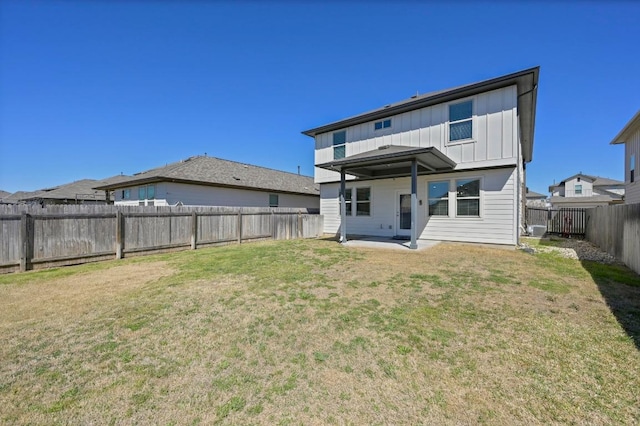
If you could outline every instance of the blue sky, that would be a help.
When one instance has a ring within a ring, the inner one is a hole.
[[[33,190],[86,178],[101,179],[122,173],[130,174],[202,154],[288,171],[313,175],[313,141],[299,132],[423,93],[486,79],[541,65],[533,162],[527,167],[529,188],[546,194],[548,185],[579,172],[623,180],[623,146],[608,144],[640,107],[640,4],[632,2],[529,2],[513,5],[509,2],[302,2],[142,1],[4,0],[0,2],[0,190]]]

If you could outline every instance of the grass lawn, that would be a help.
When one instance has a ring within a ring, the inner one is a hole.
[[[325,424],[636,424],[640,423],[640,277],[625,268],[564,259],[552,253],[533,255],[517,251],[445,243],[421,252],[343,247],[330,240],[272,241],[137,258],[37,272],[0,276],[0,424]]]

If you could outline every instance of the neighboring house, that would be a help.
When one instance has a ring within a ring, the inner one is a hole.
[[[116,205],[153,205],[157,206],[178,205],[210,206],[259,207],[281,207],[319,209],[319,191],[311,177],[205,156],[195,156],[182,161],[136,174],[118,183],[98,186],[98,190],[114,191]]]
[[[565,208],[569,207],[582,208],[588,208],[612,204],[620,204],[624,202],[625,191],[624,182],[602,177],[587,175],[581,172],[562,181],[558,184],[551,185],[548,190],[551,193],[550,202],[553,208]]]
[[[4,199],[4,203],[9,203],[16,204],[21,203],[46,205],[65,204],[112,204],[113,198],[107,198],[105,191],[94,190],[94,187],[118,181],[129,177],[125,176],[120,175],[101,180],[84,179],[61,185],[29,192],[25,191],[19,191]]]
[[[535,192],[536,191],[531,191],[526,187],[526,195],[525,195],[527,207],[534,207],[547,208],[547,195]]]
[[[4,200],[12,194],[6,191],[0,190],[0,204],[6,204],[6,202]]]
[[[638,171],[640,168],[640,110],[634,116],[611,142],[611,144],[625,144],[625,204],[631,204],[640,203],[640,184],[638,181]]]
[[[417,238],[514,245],[518,243],[523,216],[525,179],[525,166],[532,158],[539,67],[451,89],[421,95],[362,114],[302,132],[315,139],[315,181],[320,184],[320,210],[324,217],[324,232],[339,233],[343,242],[348,234],[404,238],[411,239],[410,248],[417,248]]]

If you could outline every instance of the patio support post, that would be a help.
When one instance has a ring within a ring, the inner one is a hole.
[[[417,212],[418,208],[417,197],[417,159],[413,157],[411,165],[411,238],[410,249],[417,249],[417,219],[418,215]]]
[[[345,171],[341,169],[340,176],[341,174],[340,191],[340,196],[339,194],[340,202],[341,219],[340,230],[340,243],[347,243],[346,230],[346,220],[347,216],[346,211],[346,205],[345,194],[346,190],[345,186]]]

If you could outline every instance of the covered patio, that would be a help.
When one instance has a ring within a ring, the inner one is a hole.
[[[455,168],[456,163],[434,147],[420,148],[390,145],[386,145],[374,150],[361,153],[345,158],[317,165],[317,167],[339,172],[341,177],[340,184],[339,202],[341,207],[340,240],[343,244],[347,242],[346,211],[346,204],[345,195],[347,174],[354,176],[359,179],[366,180],[411,176],[411,229],[409,249],[418,249],[417,236],[417,214],[418,210],[417,183],[417,176],[432,173],[439,173],[451,171]]]

